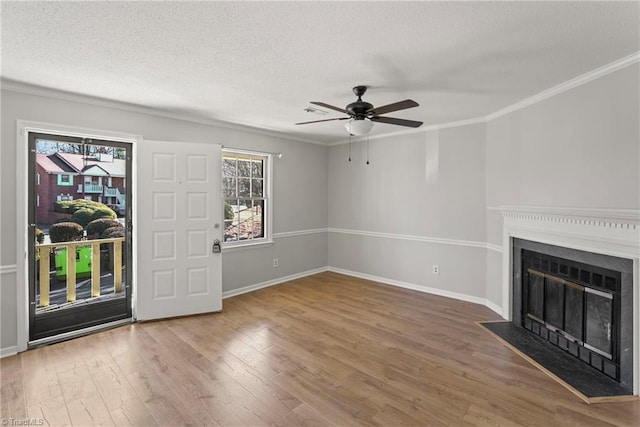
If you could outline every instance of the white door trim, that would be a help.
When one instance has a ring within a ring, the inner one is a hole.
[[[29,299],[27,290],[28,280],[28,196],[28,132],[34,132],[108,140],[131,143],[134,162],[132,164],[132,174],[135,178],[137,172],[136,161],[137,155],[137,144],[143,139],[141,135],[128,134],[124,133],[41,122],[22,120],[16,120],[16,163],[17,167],[16,178],[16,235],[16,259],[17,329],[17,353],[27,350],[29,334]],[[136,180],[133,180],[132,188],[132,218],[134,229],[136,225]],[[133,260],[135,266],[137,262],[137,241],[133,239]],[[134,272],[132,279],[133,298],[135,299],[137,278]],[[133,299],[133,316],[136,317],[136,303]]]

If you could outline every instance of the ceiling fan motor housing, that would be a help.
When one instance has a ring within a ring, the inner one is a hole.
[[[361,101],[357,101],[347,105],[346,109],[349,113],[353,115],[356,120],[360,120],[366,117],[365,113],[369,110],[373,108],[373,105],[367,102]]]
[[[352,115],[355,120],[362,120],[366,118],[366,112],[373,109],[373,105],[367,102],[361,100],[362,94],[363,96],[367,89],[367,87],[362,85],[360,86],[355,86],[353,89],[354,94],[358,97],[358,100],[354,102],[347,105],[345,109],[347,111]]]

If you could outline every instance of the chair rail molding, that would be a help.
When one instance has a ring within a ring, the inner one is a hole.
[[[413,241],[460,246],[483,248],[488,249],[488,244],[483,241],[475,241],[426,236],[412,235],[389,233],[367,231],[337,228],[330,228],[327,229],[331,233],[354,235],[382,238]]]
[[[13,264],[14,265],[1,265],[0,268],[0,275],[3,274],[9,274],[16,273],[17,271],[17,265]]]

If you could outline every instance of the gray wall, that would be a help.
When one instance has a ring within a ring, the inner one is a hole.
[[[348,145],[331,147],[329,154],[329,266],[431,291],[460,294],[499,310],[502,302],[502,216],[497,208],[502,205],[558,207],[640,209],[640,134],[639,65],[635,64],[484,124],[414,134],[371,140],[370,145],[371,166],[364,165],[366,143],[353,144],[352,164],[347,163]],[[434,141],[438,141],[438,163],[430,162]],[[433,264],[440,265],[440,276],[434,276],[430,270]],[[485,249],[465,243],[486,242]],[[445,239],[461,240],[459,246]]]
[[[142,135],[145,139],[210,143],[218,143],[231,147],[285,153],[281,159],[274,158],[274,232],[277,237],[271,247],[235,251],[223,254],[223,291],[229,291],[327,266],[327,237],[325,232],[309,234],[278,237],[278,233],[288,233],[304,230],[327,229],[327,147],[305,143],[252,132],[173,119],[115,108],[45,96],[26,94],[3,90],[1,96],[2,140],[0,146],[0,155],[2,179],[0,183],[1,216],[0,237],[0,348],[4,349],[16,346],[16,288],[16,276],[12,268],[16,263],[16,178],[16,119]],[[279,269],[272,268],[272,258],[279,258]]]
[[[405,282],[419,288],[448,292],[481,299],[485,298],[485,248],[477,246],[485,243],[485,124],[474,125],[371,140],[369,154],[371,165],[365,165],[366,143],[360,142],[352,146],[352,162],[348,163],[348,144],[331,147],[329,154],[329,267],[367,275],[372,275],[391,282]],[[431,274],[433,264],[440,266],[440,275]]]
[[[221,143],[233,147],[285,153],[283,159],[275,159],[274,182],[274,219],[275,243],[271,247],[230,252],[223,254],[223,291],[228,292],[329,266],[336,269],[412,287],[456,296],[499,307],[502,301],[501,274],[502,217],[497,209],[500,205],[640,209],[640,89],[638,63],[485,124],[481,124],[370,140],[370,166],[365,165],[366,144],[360,141],[352,146],[352,162],[348,163],[348,145],[339,145],[328,148],[259,134],[70,101],[2,91],[1,193],[0,262],[0,348],[16,345],[16,278],[10,267],[16,263],[15,166],[15,119],[37,121],[139,134],[148,139]],[[440,265],[440,275],[431,274],[432,264]],[[280,268],[272,268],[272,258],[279,258]],[[319,230],[311,233],[288,233],[302,230]]]
[[[487,229],[487,242],[502,246],[502,216],[495,208],[501,205],[520,205],[554,207],[640,209],[640,79],[638,63],[487,123],[486,153]],[[490,252],[487,256],[487,298],[496,304],[501,302],[501,257]]]

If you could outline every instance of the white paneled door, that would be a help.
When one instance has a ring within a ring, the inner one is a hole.
[[[221,154],[221,145],[175,142],[144,141],[139,146],[137,210],[138,214],[138,229],[137,316],[138,320],[145,320],[220,311],[222,307],[221,253],[213,253],[214,240],[222,241]]]

